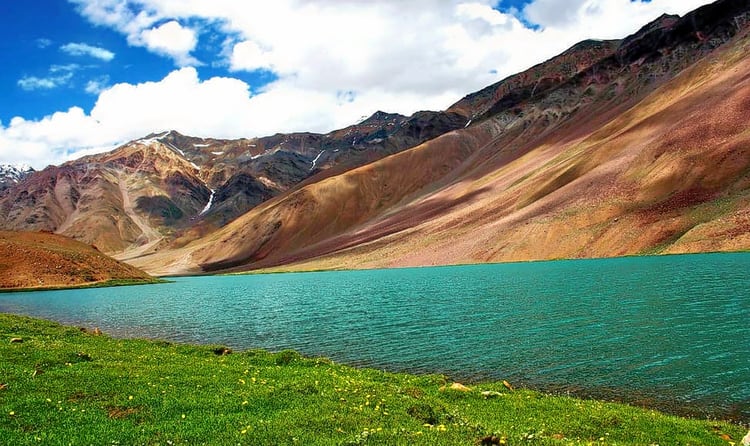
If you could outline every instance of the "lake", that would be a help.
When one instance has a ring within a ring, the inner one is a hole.
[[[129,287],[0,294],[0,311],[33,316],[91,328],[97,326],[114,336],[160,338],[180,342],[225,344],[235,349],[293,349],[308,355],[322,355],[344,363],[398,371],[442,373],[461,381],[500,379],[545,391],[620,400],[698,417],[715,416],[750,421],[750,253],[604,259],[429,268],[239,276],[177,278],[174,283]]]

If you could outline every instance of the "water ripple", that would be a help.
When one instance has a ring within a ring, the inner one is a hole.
[[[180,278],[175,283],[150,286],[0,295],[0,311],[43,317],[77,325],[97,326],[118,336],[163,338],[183,342],[220,343],[236,348],[295,349],[310,355],[324,355],[341,362],[397,370],[444,373],[459,379],[507,379],[538,388],[641,402],[672,410],[692,409],[695,415],[732,416],[750,422],[750,298],[750,254],[718,254],[436,268],[226,277]]]

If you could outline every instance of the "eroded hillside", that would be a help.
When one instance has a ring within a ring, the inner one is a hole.
[[[185,268],[195,271],[241,270],[292,265],[291,269],[401,266],[624,255],[747,249],[750,245],[748,193],[750,154],[746,121],[750,99],[746,2],[724,1],[700,9],[681,19],[665,16],[626,39],[596,63],[583,65],[573,76],[545,84],[542,92],[514,89],[494,102],[464,100],[463,113],[475,102],[484,118],[411,149],[359,168],[290,191],[250,211],[221,230],[178,251],[138,260],[138,264],[164,273]]]
[[[129,265],[117,261],[107,256],[90,246],[63,236],[47,233],[0,231],[0,289],[39,289],[104,284],[123,284],[148,283],[156,281],[151,276]]]

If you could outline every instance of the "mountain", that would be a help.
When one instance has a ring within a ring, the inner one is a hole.
[[[148,283],[156,281],[151,276],[133,267],[110,258],[90,246],[63,236],[48,233],[0,231],[0,289],[72,287],[116,282],[123,283]]]
[[[0,195],[13,186],[18,183],[35,170],[32,167],[27,165],[22,165],[0,164]]]
[[[32,174],[0,198],[0,227],[53,230],[91,243],[155,274],[237,271],[274,267],[297,269],[383,267],[750,249],[750,152],[745,120],[750,107],[749,2],[745,0],[720,0],[681,17],[664,15],[623,40],[581,42],[554,58],[463,98],[444,112],[420,112],[410,117],[379,112],[358,124],[325,135],[302,133],[233,141],[191,138],[172,132],[150,135],[107,154],[90,157]]]
[[[179,250],[141,259],[136,264],[164,272],[183,269],[195,271],[243,270],[291,265],[300,269],[403,266],[746,249],[750,246],[749,168],[750,156],[745,120],[750,102],[747,24],[748,2],[720,1],[679,18],[664,16],[616,44],[586,42],[527,72],[469,96],[450,109],[473,119],[467,128],[449,132],[416,147],[350,171],[293,189],[259,206],[218,231]],[[570,68],[570,55],[588,49],[594,52],[580,67]]]
[[[466,119],[459,114],[442,112],[420,112],[410,117],[379,112],[360,123],[324,135],[311,133],[279,134],[262,138],[231,140],[189,137],[174,131],[152,134],[125,144],[111,152],[86,157],[37,172],[10,188],[0,199],[0,228],[55,232],[95,245],[104,252],[126,259],[156,251],[175,238],[189,240],[210,232],[230,222],[254,207],[312,177],[321,177],[344,171],[411,147],[445,132],[465,125]]]

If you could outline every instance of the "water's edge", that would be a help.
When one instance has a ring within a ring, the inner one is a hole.
[[[186,343],[222,344],[238,350],[259,348],[274,351],[293,349],[307,356],[328,356],[336,362],[397,372],[436,373],[464,382],[509,380],[512,384],[554,394],[618,401],[696,418],[719,418],[750,423],[750,298],[750,254],[746,253],[603,259],[409,269],[173,278],[173,283],[117,289],[72,290],[0,295],[0,311],[53,320],[68,325],[100,328],[116,337],[140,337]]]

